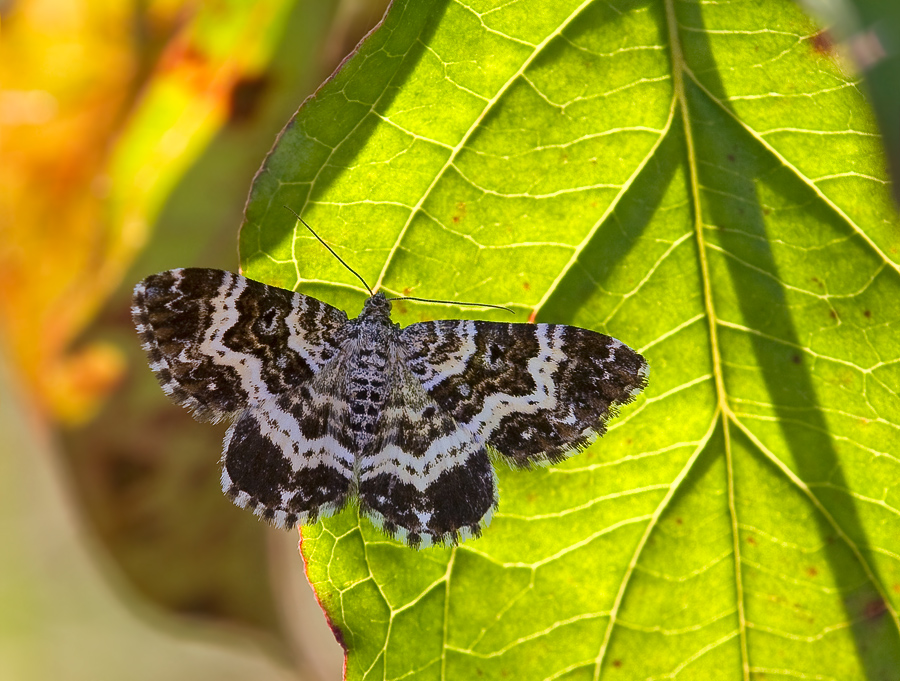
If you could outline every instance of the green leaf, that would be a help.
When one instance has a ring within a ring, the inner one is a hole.
[[[381,26],[290,122],[254,183],[241,236],[242,263],[249,276],[303,291],[356,313],[366,296],[359,283],[304,232],[282,205],[298,210],[370,284],[393,291],[510,305],[519,315],[606,331],[643,352],[651,365],[650,386],[594,447],[558,466],[538,471],[500,471],[500,509],[483,537],[454,549],[409,550],[388,539],[350,509],[303,531],[303,551],[311,581],[348,651],[347,678],[551,679],[752,678],[888,679],[900,668],[900,523],[899,519],[900,351],[892,325],[900,319],[896,227],[875,121],[853,79],[812,43],[817,27],[788,0],[711,3],[639,0],[481,2],[395,2]],[[398,303],[393,317],[402,324],[473,311]]]

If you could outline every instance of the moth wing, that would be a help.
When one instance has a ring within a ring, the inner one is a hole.
[[[361,511],[386,532],[416,547],[437,544],[454,544],[471,536],[477,536],[488,523],[497,504],[496,476],[484,445],[475,434],[459,425],[450,414],[430,397],[395,352],[389,363],[386,386],[386,401],[376,426],[373,444],[359,459],[358,494]]]
[[[328,365],[311,381],[275,399],[259,403],[248,409],[235,421],[226,434],[222,463],[222,488],[236,505],[253,510],[258,515],[278,527],[287,528],[300,524],[312,523],[341,509],[351,499],[355,476],[355,449],[346,426],[349,409],[347,402],[340,399],[341,365],[336,362]]]
[[[202,420],[234,419],[224,442],[222,487],[238,506],[249,507],[275,525],[287,527],[331,513],[345,504],[351,487],[353,462],[347,450],[320,434],[322,401],[312,399],[313,379],[322,374],[340,347],[341,330],[347,320],[346,314],[315,299],[265,285],[226,271],[206,269],[178,269],[152,275],[136,286],[132,314],[152,369],[166,393]]]
[[[233,273],[210,269],[176,269],[149,276],[134,289],[132,315],[151,367],[164,390],[176,402],[190,409],[199,420],[217,421],[240,414],[248,407],[269,400],[306,382],[322,368],[337,351],[341,329],[348,319],[344,313],[315,299],[259,283]]]
[[[526,467],[534,463],[557,462],[583,448],[605,432],[606,424],[619,406],[631,402],[646,385],[649,367],[642,356],[616,339],[589,330],[563,325],[501,323],[447,320],[413,324],[401,331],[410,369],[436,403],[445,409],[459,424],[480,437],[515,467]]]

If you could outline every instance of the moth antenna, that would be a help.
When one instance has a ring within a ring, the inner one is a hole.
[[[387,299],[391,301],[409,300],[416,301],[450,305],[474,307],[485,307],[503,310],[511,314],[516,314],[513,310],[507,307],[493,304],[468,302],[429,299],[414,297],[398,297]]]
[[[374,292],[372,290],[360,274],[350,267],[304,220],[301,216],[292,209],[286,205],[283,207],[291,212],[330,253],[349,271],[357,277],[364,285],[370,296],[374,296]]]

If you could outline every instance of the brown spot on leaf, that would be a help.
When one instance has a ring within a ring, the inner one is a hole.
[[[467,207],[465,202],[459,202],[456,204],[457,214],[452,217],[452,221],[455,223],[459,223],[465,216]]]
[[[820,54],[832,54],[834,47],[834,43],[828,31],[827,30],[823,30],[810,37],[809,41],[814,51]]]
[[[622,661],[618,659],[614,659],[612,663],[613,667],[618,668],[622,667]]]
[[[333,623],[330,618],[326,616],[327,622],[334,636],[336,641],[341,647],[344,651],[348,650],[343,633],[340,627]]]
[[[871,319],[872,315],[872,313],[870,310],[866,309],[863,313],[864,315],[867,319]]]
[[[530,283],[526,281],[527,282],[523,282],[523,289],[526,290],[526,291],[531,289]]]
[[[838,319],[838,314],[836,310],[832,309],[833,310],[830,310],[829,314],[832,319]]]
[[[815,577],[818,575],[818,571],[816,567],[812,566],[811,566],[806,569],[806,574],[811,577]]]
[[[682,518],[678,517],[675,519],[675,523],[678,525],[682,525],[683,523],[683,522]]]
[[[867,619],[873,619],[882,615],[886,612],[887,606],[884,600],[879,597],[868,602],[865,607],[864,614]]]
[[[758,543],[757,542],[754,536],[751,535],[747,537],[747,542],[752,545],[756,545]]]
[[[791,359],[791,361],[795,364],[801,364],[801,358],[798,354],[794,354]]]

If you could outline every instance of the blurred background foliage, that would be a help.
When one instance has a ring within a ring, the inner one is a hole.
[[[308,588],[296,550],[297,536],[272,530],[222,501],[215,462],[223,431],[198,428],[186,413],[172,408],[152,380],[130,324],[129,304],[132,284],[152,272],[185,264],[237,269],[237,231],[251,178],[286,120],[381,18],[387,0],[113,1],[8,0],[0,4],[4,32],[0,52],[0,335],[0,616],[0,679],[335,678],[343,658]]]
[[[181,265],[237,268],[237,228],[251,178],[286,120],[381,18],[388,0],[213,0],[108,0],[0,0],[3,33],[0,57],[0,434],[0,679],[336,678],[342,657],[309,590],[296,553],[296,536],[274,531],[222,501],[214,457],[220,446],[223,429],[197,428],[184,410],[173,409],[152,381],[132,330],[128,308],[132,284],[152,272]],[[804,0],[806,6],[837,26],[869,80],[894,169],[900,164],[900,98],[897,87],[900,21],[896,2]],[[872,57],[872,35],[884,54]]]

